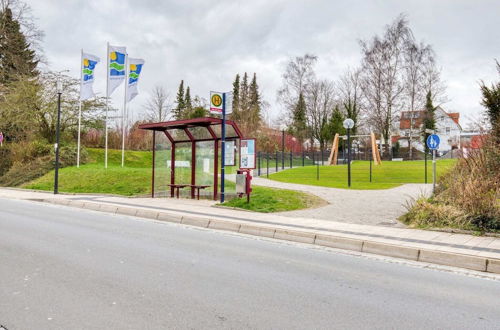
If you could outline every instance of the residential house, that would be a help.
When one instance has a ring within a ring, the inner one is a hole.
[[[460,142],[460,134],[462,129],[459,123],[460,113],[448,113],[442,108],[438,106],[435,111],[436,133],[440,138],[440,142],[439,151],[441,155],[451,150],[459,148]],[[394,143],[399,142],[402,147],[408,147],[409,142],[410,130],[412,136],[412,146],[418,150],[423,151],[424,149],[424,145],[422,139],[422,127],[425,114],[425,111],[403,111],[401,114],[399,124],[399,134],[393,136],[392,141]],[[410,129],[410,124],[412,121],[412,129]]]

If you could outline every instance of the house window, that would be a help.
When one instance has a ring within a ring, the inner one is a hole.
[[[450,134],[451,130],[451,128],[450,127],[446,127],[446,134]]]

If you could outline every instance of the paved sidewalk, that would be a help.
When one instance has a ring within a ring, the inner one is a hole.
[[[277,213],[277,214],[289,217],[300,217],[340,222],[373,225],[396,227],[404,228],[407,227],[396,219],[407,211],[405,206],[413,200],[423,196],[430,196],[432,189],[432,184],[405,184],[395,188],[380,190],[351,190],[280,182],[260,177],[254,177],[251,184],[262,186],[300,191],[312,194],[319,197],[328,202],[328,204],[317,208]],[[234,180],[233,175],[228,178]]]
[[[114,213],[140,216],[156,219],[176,219],[183,223],[210,227],[211,222],[220,226],[236,226],[251,225],[252,227],[274,232],[271,237],[317,244],[318,238],[324,236],[333,237],[336,243],[328,246],[358,250],[360,251],[418,260],[422,260],[422,250],[438,253],[425,260],[431,262],[447,264],[448,260],[454,261],[450,256],[457,255],[489,259],[493,260],[466,259],[464,268],[480,269],[482,260],[492,267],[497,267],[500,274],[500,237],[479,237],[471,235],[401,228],[396,228],[348,223],[301,217],[289,217],[277,214],[266,214],[215,207],[212,201],[198,201],[186,199],[169,199],[133,198],[97,195],[55,195],[48,193],[27,191],[12,189],[0,189],[0,198],[9,198],[42,201]],[[289,233],[277,236],[278,232]],[[471,261],[473,266],[467,266]]]

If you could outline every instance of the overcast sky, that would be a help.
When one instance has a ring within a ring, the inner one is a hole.
[[[148,93],[156,83],[164,86],[170,93],[173,101],[181,78],[191,87],[192,94],[207,98],[210,90],[224,91],[230,89],[236,73],[256,72],[263,97],[270,105],[271,116],[275,117],[282,110],[276,100],[276,92],[281,84],[281,76],[288,59],[311,52],[319,57],[316,69],[318,77],[336,80],[348,66],[357,67],[361,59],[358,41],[378,34],[401,13],[406,13],[416,38],[432,45],[435,50],[450,101],[442,106],[449,112],[460,112],[463,119],[479,116],[481,110],[478,82],[482,79],[488,82],[499,80],[493,59],[500,59],[500,0],[415,0],[372,1],[362,0],[312,0],[308,1],[280,0],[225,1],[191,0],[28,0],[39,27],[45,32],[44,47],[50,68],[56,70],[70,69],[73,76],[78,76],[80,49],[98,56],[105,62],[106,54],[106,42],[119,46],[126,46],[130,56],[142,58],[146,61],[139,86],[141,94],[129,104],[134,113],[139,113],[148,97]],[[95,90],[103,96],[105,89],[105,68],[103,62],[96,69],[97,80]],[[119,88],[113,95],[114,105],[121,107],[123,88]]]

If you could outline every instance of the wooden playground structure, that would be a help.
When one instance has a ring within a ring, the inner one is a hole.
[[[382,163],[381,160],[379,149],[377,145],[375,134],[371,131],[370,135],[356,135],[350,136],[351,138],[364,137],[370,137],[371,151],[371,155],[375,165],[379,165]],[[328,165],[337,165],[339,150],[338,151],[339,145],[339,141],[341,137],[337,132],[334,138],[332,147],[328,161]],[[342,136],[343,139],[347,137]]]

